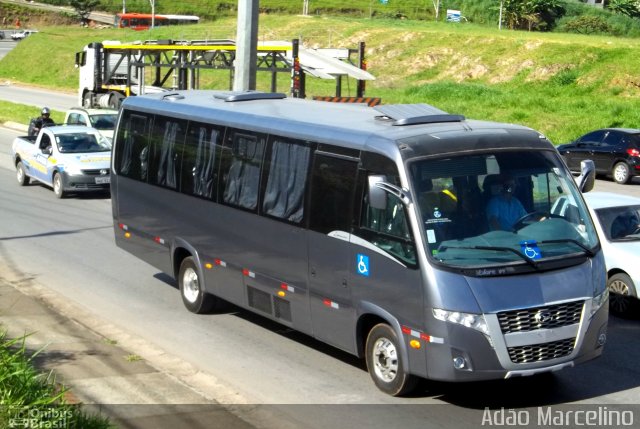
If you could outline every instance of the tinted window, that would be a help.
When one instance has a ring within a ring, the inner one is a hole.
[[[147,115],[125,111],[123,114],[122,122],[118,132],[114,165],[117,172],[122,175],[137,180],[147,181],[148,169],[148,131],[151,121],[151,117]]]
[[[611,131],[606,134],[603,141],[603,144],[609,146],[617,146],[621,145],[621,139],[622,135],[619,133],[612,131]]]
[[[184,193],[216,200],[217,166],[217,161],[224,130],[207,124],[197,123],[191,123],[188,130],[185,143],[181,173],[181,191]]]
[[[327,233],[334,231],[350,231],[352,212],[352,204],[357,168],[357,162],[327,155],[316,153],[312,173],[312,185],[310,211],[310,228],[318,232]]]
[[[262,207],[264,214],[286,220],[295,223],[300,223],[304,216],[304,197],[309,169],[309,164],[311,149],[307,146],[297,142],[273,136],[270,147],[271,151],[268,166],[268,174]]]
[[[226,139],[223,154],[223,165],[221,170],[223,174],[223,202],[232,205],[252,210],[257,208],[261,166],[265,145],[266,137],[261,134],[251,134],[245,131],[229,130]]]
[[[185,131],[186,129],[186,121],[160,116],[156,116],[155,123],[150,140],[150,155],[149,164],[151,173],[149,178],[149,182],[165,187],[173,189],[177,189],[178,183],[177,183],[182,152]]]
[[[602,139],[604,135],[604,131],[600,130],[587,134],[581,138],[580,137],[579,143],[590,144],[595,144],[599,143]]]

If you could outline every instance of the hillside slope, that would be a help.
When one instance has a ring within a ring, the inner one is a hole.
[[[359,41],[365,41],[369,69],[378,79],[368,84],[367,95],[381,97],[385,103],[426,102],[452,112],[475,118],[521,123],[545,132],[554,142],[562,143],[592,129],[607,126],[640,127],[640,58],[637,54],[640,40],[506,31],[501,31],[467,25],[391,20],[393,21],[264,15],[260,19],[260,40],[288,40],[299,37],[306,46],[355,47]],[[88,42],[106,40],[129,40],[157,38],[190,39],[235,38],[235,19],[223,19],[197,26],[163,27],[150,32],[110,29],[88,29],[73,27],[49,27],[23,41],[0,64],[0,79],[70,90],[76,90],[77,72],[74,67],[74,53]],[[327,95],[334,91],[334,83],[309,80],[308,95]],[[228,72],[203,79],[207,87],[228,88]],[[342,89],[354,96],[355,82]],[[285,76],[280,91],[288,90]],[[268,88],[261,78],[262,90]]]

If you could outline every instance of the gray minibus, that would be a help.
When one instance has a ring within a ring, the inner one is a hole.
[[[210,312],[225,300],[365,359],[372,379],[379,389],[394,396],[408,393],[420,378],[449,381],[470,381],[516,377],[559,370],[600,356],[605,342],[608,312],[604,262],[599,241],[581,194],[593,186],[593,165],[585,163],[582,177],[573,178],[553,145],[542,134],[522,126],[471,120],[423,104],[367,106],[287,98],[284,94],[255,92],[181,91],[127,98],[121,109],[113,146],[111,188],[116,245],[177,279],[183,302],[192,313]]]

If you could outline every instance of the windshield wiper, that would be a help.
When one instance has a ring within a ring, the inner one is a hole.
[[[439,250],[445,251],[445,250],[450,248],[453,249],[481,250],[487,250],[507,252],[514,253],[522,259],[527,263],[536,269],[540,268],[539,267],[538,263],[528,257],[515,249],[509,247],[491,246],[440,246]]]
[[[569,242],[574,244],[583,249],[585,253],[591,257],[592,257],[596,254],[594,252],[583,244],[573,239],[557,239],[553,240],[544,240],[536,243],[539,244],[560,243],[565,243]]]

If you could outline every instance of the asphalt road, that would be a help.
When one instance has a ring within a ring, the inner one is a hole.
[[[433,427],[479,427],[486,406],[511,408],[553,406],[570,403],[587,404],[640,404],[640,370],[638,366],[640,321],[611,317],[608,342],[603,357],[593,362],[551,375],[513,380],[466,384],[424,383],[416,394],[409,398],[392,398],[381,393],[372,384],[362,362],[344,353],[260,317],[234,307],[220,314],[198,316],[184,310],[175,281],[114,246],[110,198],[94,196],[57,200],[49,188],[39,185],[18,187],[10,157],[10,142],[17,133],[0,128],[0,275],[39,283],[103,320],[116,325],[128,334],[141,337],[170,354],[194,365],[218,381],[211,391],[221,402],[243,404],[278,404],[283,414],[311,428],[346,427],[395,427]],[[609,181],[597,180],[596,190],[608,190],[640,196],[640,183],[622,186]],[[326,404],[354,404],[350,407],[318,407]],[[391,405],[416,405],[411,407],[396,407]],[[372,424],[371,415],[378,416]],[[639,407],[636,418],[640,422]]]

